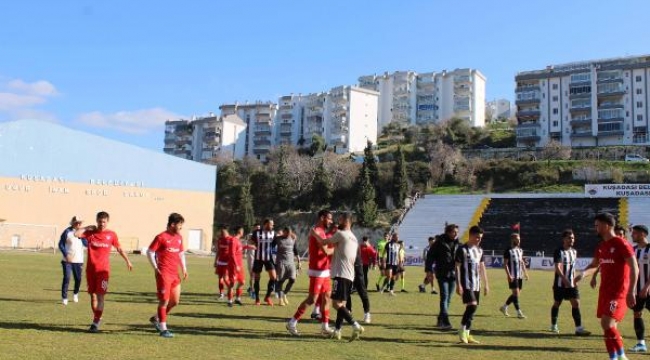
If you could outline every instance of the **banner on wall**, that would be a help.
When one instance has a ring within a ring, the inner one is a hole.
[[[585,196],[590,197],[617,198],[615,197],[646,197],[650,198],[650,184],[585,184]]]

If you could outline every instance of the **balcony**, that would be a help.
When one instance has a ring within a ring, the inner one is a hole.
[[[537,92],[541,91],[541,89],[539,85],[534,85],[530,86],[520,86],[516,87],[515,92],[519,93],[520,92],[538,91]]]
[[[613,122],[623,122],[624,120],[624,119],[621,115],[621,117],[602,118],[598,118],[598,122],[600,123]]]
[[[587,98],[591,98],[592,93],[590,92],[582,92],[580,93],[570,93],[569,95],[569,99],[574,99]]]
[[[346,113],[348,109],[348,107],[343,105],[339,105],[332,108],[332,112],[335,114],[344,113]]]
[[[583,119],[574,119],[570,120],[570,124],[574,127],[579,126],[591,125],[592,123],[592,119],[590,118],[587,118]]]
[[[576,131],[571,133],[570,136],[572,138],[580,138],[589,137],[593,137],[593,134],[591,130],[587,131]]]
[[[271,141],[267,139],[257,139],[253,141],[256,148],[261,147],[269,146],[270,148],[271,142]]]
[[[517,116],[520,117],[538,117],[541,115],[541,111],[539,110],[522,110],[517,112]]]
[[[288,105],[282,105],[278,108],[281,110],[289,110],[293,109],[293,105],[292,105],[286,104]]]
[[[579,112],[590,111],[592,106],[591,104],[575,104],[577,105],[573,105],[569,108],[570,112]]]
[[[529,122],[524,122],[517,125],[517,129],[539,128],[541,129],[541,124],[535,121],[527,121]]]
[[[615,109],[623,109],[624,107],[624,105],[620,103],[608,102],[603,102],[598,105],[598,110]]]
[[[517,141],[534,141],[536,142],[541,140],[541,138],[539,135],[533,134],[524,134],[520,135],[518,133],[516,137]]]
[[[602,131],[598,131],[597,136],[598,137],[616,136],[620,136],[624,135],[624,131],[621,129],[619,130],[612,130]]]
[[[607,83],[613,83],[618,82],[623,83],[623,79],[622,75],[619,75],[615,76],[599,76],[597,82],[598,84]]]
[[[537,98],[520,99],[516,100],[515,103],[516,105],[535,104],[539,104],[541,100],[539,99],[541,98],[535,97]]]
[[[293,132],[292,131],[290,128],[288,129],[281,129],[280,131],[280,135],[283,136],[291,136]]]
[[[281,119],[284,120],[292,119],[293,118],[293,114],[289,113],[285,113],[281,115]]]
[[[599,89],[597,94],[601,97],[610,96],[620,96],[625,95],[626,91],[622,88],[617,88],[615,89]]]
[[[253,149],[253,153],[256,155],[261,154],[268,154],[270,151],[270,146],[264,146],[262,147],[256,147]]]
[[[270,128],[263,128],[261,129],[255,129],[254,134],[256,136],[267,136],[272,134],[270,133],[272,133]]]

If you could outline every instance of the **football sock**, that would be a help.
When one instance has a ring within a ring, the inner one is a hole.
[[[512,295],[513,299],[513,303],[516,310],[519,311],[520,309],[519,301],[519,297],[518,296]]]
[[[265,297],[268,298],[274,290],[275,286],[275,280],[269,280],[267,284],[267,292]]]
[[[405,288],[405,278],[401,278],[401,289],[404,290]]]
[[[505,304],[507,306],[511,304],[514,300],[513,299],[514,295],[510,295],[507,300]]]
[[[645,335],[645,333],[644,322],[642,318],[634,318],[634,328],[638,342],[644,341]]]
[[[576,327],[580,327],[582,326],[581,319],[581,313],[579,308],[572,308],[572,316],[574,320],[574,323]]]
[[[256,301],[259,301],[260,298],[259,295],[260,286],[259,279],[256,279],[254,282],[254,288]]]
[[[467,305],[461,321],[461,325],[464,325],[466,329],[470,329],[473,318],[473,316],[475,313],[477,309],[477,305]]]
[[[337,312],[337,320],[339,315],[340,316],[349,324],[353,324],[355,322],[354,321],[349,311],[344,307],[340,307]]]
[[[559,312],[559,307],[557,307],[553,306],[551,309],[551,324],[553,325],[557,325],[557,323]]]
[[[291,289],[295,282],[295,280],[293,279],[289,279],[286,286],[284,290],[285,295],[290,292]]]
[[[98,324],[100,323],[102,317],[103,311],[104,310],[94,310],[93,313],[94,314],[93,323]]]

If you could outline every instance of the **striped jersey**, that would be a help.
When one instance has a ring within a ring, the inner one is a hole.
[[[273,252],[275,235],[275,231],[259,230],[254,233],[254,237],[256,244],[255,256],[255,260],[268,261],[272,261],[273,257],[272,258]]]
[[[645,287],[650,279],[650,245],[646,245],[646,246],[642,248],[635,244],[634,249],[639,269],[639,276],[637,282],[637,294]]]
[[[479,246],[471,246],[464,244],[457,249],[455,256],[456,263],[460,265],[460,275],[461,285],[464,290],[471,291],[480,291],[481,284],[480,281],[480,265],[484,262],[483,251]]]
[[[573,248],[567,249],[565,250],[562,246],[555,251],[554,256],[554,263],[559,264],[563,274],[568,278],[569,282],[569,287],[572,288],[576,287],[574,282],[576,266],[577,251]],[[562,288],[565,287],[564,283],[562,282],[562,278],[559,274],[555,273],[554,282],[554,287],[558,287]]]
[[[400,264],[399,260],[399,255],[400,247],[399,243],[390,241],[386,244],[384,248],[384,256],[382,257],[386,259],[386,265],[391,266],[396,266]]]
[[[514,279],[523,279],[525,263],[523,257],[523,250],[519,246],[515,247],[512,247],[504,252],[504,260],[508,267],[509,276]]]

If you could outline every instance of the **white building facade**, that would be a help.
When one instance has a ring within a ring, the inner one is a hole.
[[[510,101],[506,99],[495,99],[486,103],[486,111],[490,114],[491,120],[504,119],[509,119],[513,114],[512,109],[512,105]]]
[[[543,70],[521,72],[516,75],[517,137],[517,145],[523,147],[541,147],[552,141],[557,141],[566,146],[646,145],[650,144],[648,133],[650,111],[648,106],[650,87],[650,55],[641,56],[587,61],[551,66]]]
[[[457,69],[453,71],[418,73],[411,71],[399,71],[391,74],[362,76],[358,79],[360,87],[380,92],[379,101],[378,124],[379,130],[391,123],[397,123],[403,126],[407,126],[417,124],[421,125],[438,123],[455,117],[465,119],[473,126],[481,127],[485,125],[485,89],[486,77],[476,69]]]
[[[275,144],[275,123],[278,107],[277,103],[258,101],[254,103],[234,104],[225,104],[220,106],[221,116],[236,115],[243,120],[246,125],[244,145],[245,149],[244,156],[251,156],[264,161]]]

